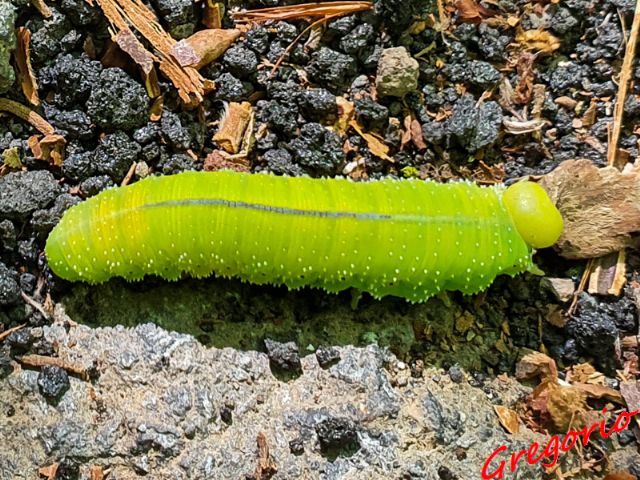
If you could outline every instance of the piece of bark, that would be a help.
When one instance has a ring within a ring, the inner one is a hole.
[[[623,173],[613,167],[597,168],[590,160],[566,160],[554,170],[540,179],[540,184],[547,192],[560,211],[565,223],[564,231],[555,247],[563,257],[571,259],[596,258],[629,247],[637,247],[639,243],[636,233],[640,231],[640,165],[635,165]]]

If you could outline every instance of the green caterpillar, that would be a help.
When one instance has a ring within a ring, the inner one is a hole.
[[[510,186],[481,187],[467,182],[443,184],[413,180],[385,180],[358,183],[343,179],[317,179],[228,172],[207,173],[189,172],[176,175],[148,178],[130,186],[108,190],[68,210],[48,238],[45,250],[52,271],[64,279],[103,282],[114,276],[136,281],[151,273],[174,281],[186,272],[198,278],[215,274],[261,284],[283,284],[293,289],[307,285],[335,292],[351,287],[369,292],[376,298],[390,294],[421,302],[443,290],[459,290],[470,295],[486,288],[498,274],[515,274],[533,269],[532,249],[550,246],[557,240],[563,229],[562,217],[541,187],[528,181]]]

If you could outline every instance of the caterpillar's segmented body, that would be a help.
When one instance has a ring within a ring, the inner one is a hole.
[[[532,267],[531,248],[523,239],[502,199],[504,186],[482,187],[464,182],[445,184],[412,180],[387,180],[358,183],[339,179],[317,179],[228,172],[207,173],[190,172],[171,176],[149,178],[127,187],[108,190],[70,209],[49,237],[45,251],[52,270],[64,279],[101,282],[117,275],[134,281],[149,273],[176,280],[184,271],[199,278],[213,274],[237,277],[255,283],[284,284],[291,288],[308,285],[334,292],[354,287],[378,297],[394,295],[421,302],[442,290],[458,290],[470,294],[486,288],[498,274],[524,272]]]

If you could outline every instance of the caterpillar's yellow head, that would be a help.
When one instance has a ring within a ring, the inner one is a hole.
[[[536,183],[525,181],[516,183],[507,188],[502,197],[503,202],[511,217],[520,235],[529,246],[536,249],[550,247],[558,240],[562,233],[564,225],[562,216],[542,187]]]

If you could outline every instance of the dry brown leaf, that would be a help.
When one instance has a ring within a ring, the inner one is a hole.
[[[196,32],[189,37],[178,42],[172,47],[171,53],[181,66],[190,66],[199,69],[211,63],[223,55],[230,46],[240,35],[242,31],[235,29],[207,29]]]
[[[556,364],[554,360],[545,354],[538,352],[534,352],[524,356],[517,364],[515,374],[517,379],[527,379],[540,376],[543,379],[557,379],[558,374]]]
[[[514,92],[514,101],[519,104],[526,105],[531,101],[533,94],[533,86],[535,78],[535,74],[534,63],[537,56],[529,52],[522,52],[517,61],[517,71],[519,80]]]
[[[362,128],[355,119],[350,121],[350,125],[367,143],[370,152],[375,156],[393,163],[394,159],[388,155],[389,147],[383,143],[383,141],[374,134],[364,132]]]
[[[16,64],[18,69],[21,87],[25,97],[32,105],[36,106],[40,105],[37,82],[34,74],[31,62],[30,43],[31,34],[29,30],[24,27],[19,27],[16,32],[17,41],[16,54]]]
[[[605,398],[611,401],[619,404],[623,404],[623,398],[619,391],[604,385],[593,384],[573,382],[571,386],[585,394],[588,398],[599,399]]]
[[[404,119],[403,123],[404,129],[401,141],[400,150],[405,150],[409,143],[412,143],[419,152],[427,148],[422,132],[422,127],[416,118],[411,114],[407,114]]]
[[[515,411],[504,406],[499,405],[495,405],[494,408],[495,411],[498,416],[500,423],[505,429],[505,430],[511,434],[515,434],[519,433],[519,419],[518,415]]]
[[[589,423],[588,419],[594,414],[589,407],[586,400],[586,394],[578,389],[570,387],[564,387],[554,383],[548,383],[549,391],[547,399],[547,409],[550,415],[551,420],[558,431],[565,432],[570,428],[580,428]]]
[[[571,367],[567,372],[566,376],[566,380],[570,383],[576,382],[579,383],[603,384],[604,380],[604,376],[598,372],[590,363],[582,363]]]
[[[566,324],[567,320],[565,313],[563,308],[558,305],[552,304],[547,306],[545,316],[545,320],[549,323],[559,328],[564,328]]]
[[[595,414],[588,406],[585,393],[570,386],[562,386],[553,380],[546,380],[537,386],[527,400],[528,406],[539,416],[543,423],[551,423],[556,431],[565,432],[570,429],[579,429],[585,425],[590,424]]]
[[[590,127],[596,123],[598,102],[595,98],[592,98],[589,106],[583,115],[580,120],[581,120],[582,126],[586,128]]]
[[[66,141],[61,135],[53,134],[42,137],[39,135],[33,135],[27,139],[27,143],[33,154],[35,159],[45,161],[56,166],[61,167],[64,159],[64,152]]]
[[[463,23],[481,23],[483,19],[494,16],[495,13],[481,5],[475,0],[456,0],[455,7],[458,13],[460,21]]]
[[[637,164],[627,172],[621,172],[613,167],[598,168],[588,160],[570,160],[562,163],[554,170],[540,179],[540,183],[561,212],[565,226],[564,231],[555,247],[563,257],[573,259],[580,259],[600,257],[627,247],[636,247],[639,243],[636,233],[640,231],[640,168]]]
[[[240,148],[246,129],[249,124],[253,112],[251,104],[247,102],[238,103],[233,101],[226,106],[224,115],[220,122],[219,128],[212,140],[227,152],[231,154],[235,154],[239,152]]]
[[[517,33],[515,40],[520,47],[529,50],[539,53],[549,54],[560,48],[560,40],[549,32],[539,29],[534,30],[529,30],[525,31],[521,30]]]
[[[334,132],[341,136],[345,135],[355,114],[355,107],[353,103],[341,96],[336,96],[336,103],[338,107],[338,118],[335,123],[333,127]]]

